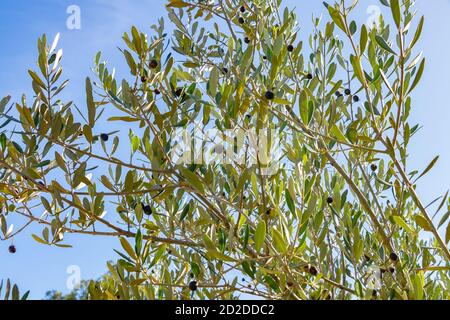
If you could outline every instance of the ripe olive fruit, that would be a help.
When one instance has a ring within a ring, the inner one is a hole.
[[[189,283],[189,289],[192,291],[196,291],[198,289],[198,285],[196,281],[193,281]]]
[[[107,142],[109,139],[109,135],[104,133],[103,132],[100,136],[101,140],[105,142]]]
[[[158,64],[158,63],[157,61],[153,59],[153,60],[150,61],[149,66],[152,70],[153,69],[157,68]]]
[[[265,94],[265,98],[268,100],[273,100],[275,96],[273,92],[271,91],[267,91]]]

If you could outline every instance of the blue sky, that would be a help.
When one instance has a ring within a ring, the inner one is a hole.
[[[22,93],[30,94],[30,82],[27,70],[35,67],[37,38],[44,32],[51,38],[57,33],[61,33],[60,47],[64,49],[64,75],[71,80],[65,96],[83,106],[84,96],[84,78],[92,75],[90,70],[96,52],[101,50],[111,66],[117,66],[119,74],[124,63],[116,47],[122,46],[121,37],[124,31],[128,31],[131,25],[137,25],[142,31],[150,32],[150,27],[160,17],[165,15],[164,0],[79,0],[75,2],[62,0],[2,0],[0,10],[0,33],[2,37],[0,48],[0,97],[11,94],[14,100],[18,100]],[[418,189],[425,202],[429,202],[446,191],[450,186],[450,135],[448,94],[450,90],[450,42],[446,38],[450,28],[450,0],[418,0],[416,7],[419,14],[427,16],[422,40],[419,46],[427,58],[427,68],[420,86],[414,96],[412,123],[422,123],[423,129],[413,142],[410,151],[410,166],[424,169],[435,155],[440,154],[441,158],[434,171],[422,180]],[[109,239],[74,236],[67,237],[68,242],[75,244],[73,249],[64,250],[42,246],[33,241],[30,236],[32,229],[13,240],[18,250],[17,255],[9,255],[7,248],[10,243],[0,243],[0,278],[11,278],[20,285],[21,289],[31,289],[31,298],[41,299],[47,290],[56,289],[66,292],[67,268],[72,265],[78,265],[81,269],[81,275],[83,279],[97,278],[106,270],[105,261],[114,258],[113,247],[117,247],[117,243]],[[322,0],[287,0],[286,5],[297,8],[299,21],[305,34],[311,30],[311,14],[320,15],[323,11]],[[74,4],[81,8],[81,30],[70,30],[66,28],[67,7]],[[379,5],[378,0],[360,0],[360,8],[355,19],[362,23],[370,16],[366,9],[371,5]]]

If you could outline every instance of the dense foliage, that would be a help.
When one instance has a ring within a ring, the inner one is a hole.
[[[273,299],[449,299],[450,229],[448,225],[448,195],[442,196],[430,207],[421,202],[415,186],[437,161],[436,157],[426,169],[417,170],[408,166],[408,146],[419,127],[408,120],[415,107],[411,94],[420,82],[426,61],[415,49],[425,19],[415,19],[412,0],[381,0],[390,15],[376,26],[362,25],[351,19],[358,0],[325,4],[330,15],[325,21],[316,20],[308,42],[299,41],[300,28],[294,11],[282,6],[281,0],[169,0],[167,6],[171,33],[161,18],[149,36],[134,28],[123,36],[123,57],[130,73],[120,79],[99,54],[95,57],[95,79],[86,78],[86,103],[83,107],[62,99],[61,93],[69,82],[62,80],[62,51],[57,48],[57,39],[49,46],[45,36],[38,40],[38,70],[29,70],[34,95],[17,102],[11,110],[8,97],[1,102],[3,124],[0,145],[1,180],[0,185],[1,227],[4,239],[10,239],[23,230],[8,230],[9,219],[23,219],[24,228],[31,223],[43,225],[42,234],[31,235],[41,244],[66,247],[65,233],[118,238],[117,264],[108,263],[108,276],[89,284],[87,297],[94,299],[233,299],[245,296]],[[197,144],[195,150],[216,161],[204,162],[179,148],[186,134],[215,133]],[[248,134],[232,136],[238,131]]]

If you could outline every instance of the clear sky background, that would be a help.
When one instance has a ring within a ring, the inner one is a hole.
[[[96,52],[101,50],[111,66],[116,66],[120,77],[125,75],[120,72],[125,63],[117,49],[122,44],[121,35],[135,24],[142,31],[150,33],[150,26],[166,13],[164,6],[165,1],[157,0],[59,0],[1,0],[0,5],[0,96],[13,95],[13,101],[18,101],[23,93],[30,94],[30,80],[26,70],[35,68],[37,38],[45,32],[51,40],[59,31],[61,35],[60,47],[64,48],[64,77],[71,80],[65,94],[66,98],[73,100],[80,106],[84,106],[84,78],[92,75],[91,69]],[[416,6],[418,13],[427,17],[421,42],[418,49],[423,50],[427,60],[427,67],[423,79],[414,96],[411,122],[423,124],[423,129],[415,137],[410,149],[410,167],[425,168],[435,155],[440,154],[441,158],[432,173],[421,181],[418,189],[425,202],[430,202],[450,188],[450,109],[448,100],[450,89],[450,42],[448,38],[450,29],[450,0],[418,0]],[[74,245],[73,249],[59,249],[39,245],[31,239],[32,228],[14,239],[18,251],[14,256],[8,253],[9,242],[0,242],[0,278],[11,278],[23,289],[31,290],[31,298],[38,299],[43,298],[47,290],[54,289],[67,292],[68,267],[73,265],[80,266],[82,279],[96,278],[106,271],[105,261],[116,258],[112,249],[118,247],[116,240],[80,236],[67,236],[66,241]],[[286,0],[285,5],[296,8],[303,36],[307,35],[311,29],[311,15],[320,16],[323,12],[322,0]],[[74,4],[81,8],[81,30],[69,30],[66,26],[67,8]],[[381,6],[378,0],[360,0],[360,8],[355,17],[358,22],[365,22],[372,13],[369,9],[371,5]]]

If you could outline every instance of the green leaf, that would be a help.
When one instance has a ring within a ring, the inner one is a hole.
[[[442,217],[438,225],[438,229],[445,223],[450,216],[450,211],[447,211]]]
[[[12,300],[16,300],[15,301],[19,300],[19,290],[17,285],[15,283],[12,290]]]
[[[282,254],[286,253],[288,248],[288,246],[284,238],[281,233],[277,229],[273,229],[272,234],[274,245],[277,250],[278,251]]]
[[[424,23],[424,17],[422,16],[417,28],[414,36],[412,41],[410,45],[410,49],[412,49],[420,38],[422,31]]]
[[[11,96],[8,96],[4,97],[4,98],[0,100],[0,113],[3,113],[6,106],[9,102],[11,98]]]
[[[420,271],[449,271],[450,269],[450,267],[442,266],[429,266],[424,268]]]
[[[423,59],[420,65],[415,78],[409,90],[408,89],[408,94],[413,91],[420,81],[424,71],[425,65],[425,59]]]
[[[393,218],[396,224],[403,228],[406,231],[411,234],[414,234],[414,231],[411,229],[403,218],[399,216],[393,216]]]
[[[170,0],[170,1],[167,5],[167,7],[179,8],[183,8],[189,6],[189,4],[184,1],[180,0]]]
[[[28,297],[30,293],[30,291],[28,291],[22,296],[21,300],[23,300],[23,301],[28,299]]]
[[[247,248],[248,243],[250,234],[250,228],[248,224],[246,224],[244,229],[244,233],[243,237],[244,237],[243,243],[243,247],[244,249]]]
[[[87,98],[86,96],[87,101],[88,115],[88,119],[89,125],[92,129],[93,125],[94,127],[96,114],[96,109],[93,96],[92,86],[91,82],[89,78],[86,78],[86,90]]]
[[[418,180],[429,172],[434,166],[437,162],[439,158],[439,156],[436,156],[430,163],[424,171],[416,180],[416,181]]]
[[[218,77],[218,72],[217,68],[214,67],[211,71],[208,86],[208,92],[210,96],[215,97],[217,93]]]
[[[341,14],[340,12],[330,5],[329,4],[328,9],[329,13],[331,17],[334,22],[339,28],[345,32],[346,32],[345,23],[344,19]]]
[[[308,122],[309,116],[309,107],[308,105],[309,103],[307,91],[303,90],[300,95],[299,105],[300,111],[300,115],[302,120],[305,125],[308,125],[309,121]]]
[[[131,142],[132,152],[133,154],[138,150],[140,145],[140,141],[139,137],[135,135],[135,136],[132,137]]]
[[[290,208],[291,213],[295,215],[295,205],[293,200],[288,189],[285,189],[285,194],[286,202],[288,206],[289,210]]]
[[[368,36],[367,27],[364,25],[363,24],[361,28],[360,43],[360,49],[361,53],[365,52],[365,51],[367,44],[368,40]]]
[[[201,180],[196,174],[185,168],[180,168],[180,171],[186,180],[194,187],[203,194],[205,193],[205,189],[204,184]]]
[[[432,228],[428,222],[423,216],[419,215],[415,215],[414,218],[417,224],[426,231],[432,231]]]
[[[135,76],[137,75],[137,71],[136,64],[133,57],[129,51],[125,50],[123,52],[126,59],[128,65],[130,69],[131,74]]]
[[[166,251],[166,247],[167,246],[163,245],[159,247],[152,261],[149,266],[149,268],[150,270],[153,266],[157,264],[157,263],[165,253]]]
[[[358,134],[357,127],[358,126],[357,122],[354,122],[349,125],[347,130],[346,132],[346,136],[351,143],[356,143],[358,138]]]
[[[38,168],[41,168],[46,166],[50,164],[51,162],[50,160],[47,160],[43,161],[39,163],[34,167]]]
[[[255,250],[259,252],[265,240],[266,236],[266,231],[267,233],[266,227],[266,223],[262,220],[261,220],[258,225],[255,232],[254,238],[255,246]]]
[[[114,192],[115,191],[114,187],[109,180],[105,175],[102,175],[100,179],[103,185],[110,190]]]
[[[284,44],[284,39],[283,34],[280,34],[276,39],[274,44],[273,47],[273,54],[274,56],[278,56],[279,55]]]
[[[236,260],[230,257],[229,256],[222,253],[217,250],[212,250],[208,249],[207,253],[213,258],[214,258],[220,261],[231,262],[236,262]]]
[[[36,83],[42,88],[46,88],[45,84],[44,83],[34,71],[30,70],[28,72],[29,74]]]
[[[12,140],[12,144],[17,151],[21,154],[23,154],[23,152],[24,152],[22,148],[17,142],[13,141]]]
[[[67,173],[69,173],[68,169],[64,160],[61,155],[57,152],[55,152],[55,159],[59,167],[65,171]]]
[[[363,84],[365,83],[365,79],[362,68],[360,58],[356,56],[352,55],[350,55],[350,61],[352,65],[356,76],[362,85]]]
[[[401,21],[401,17],[399,0],[390,0],[390,5],[391,9],[395,24],[396,24],[397,28],[400,28]]]
[[[376,41],[380,47],[388,52],[393,54],[396,55],[395,51],[393,51],[393,50],[389,45],[381,36],[377,35],[375,37]]]
[[[450,223],[449,223],[446,229],[446,243],[447,245],[450,241]]]
[[[132,122],[137,122],[141,121],[140,119],[132,117],[124,116],[120,116],[118,117],[111,117],[107,120],[110,121],[115,121]]]
[[[337,139],[342,142],[346,142],[347,140],[345,136],[340,129],[336,125],[332,125],[330,131],[333,137]]]
[[[48,245],[48,242],[34,234],[32,234],[32,238],[37,242],[45,245]]]
[[[191,203],[188,203],[184,208],[181,214],[180,218],[180,222],[183,222],[187,215],[190,211]]]
[[[353,35],[355,34],[357,30],[357,26],[355,21],[353,21],[350,23],[349,30],[352,36]]]
[[[120,240],[121,244],[123,248],[131,258],[136,259],[137,257],[135,252],[132,247],[129,243],[125,238],[121,237]]]
[[[141,230],[139,229],[136,234],[135,239],[135,251],[137,255],[139,255],[141,251],[142,247],[142,239],[143,239]]]

